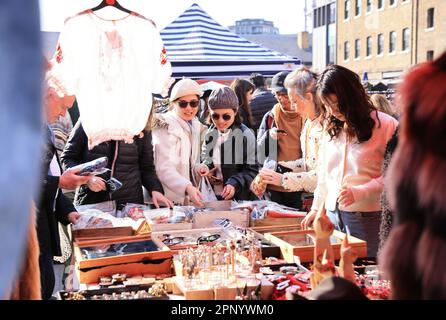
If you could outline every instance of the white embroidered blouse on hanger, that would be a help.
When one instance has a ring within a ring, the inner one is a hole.
[[[152,93],[161,93],[168,84],[171,74],[171,66],[169,62],[159,33],[151,21],[133,12],[124,18],[115,20],[106,20],[99,17],[92,10],[86,10],[67,20],[61,33],[55,56],[56,70],[69,94],[76,95],[83,127],[89,139],[88,144],[90,149],[99,143],[110,140],[123,140],[129,143],[133,142],[133,137],[143,130],[147,122],[152,107]]]

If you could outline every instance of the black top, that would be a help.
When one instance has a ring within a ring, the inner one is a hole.
[[[117,179],[123,184],[122,188],[111,194],[106,191],[94,192],[89,189],[87,185],[81,186],[76,195],[75,203],[78,205],[98,203],[110,200],[115,200],[119,210],[127,203],[133,203],[144,204],[142,185],[150,192],[157,191],[164,193],[162,186],[156,175],[153,156],[152,138],[151,132],[145,131],[142,138],[135,136],[133,144],[128,144],[122,141],[108,141],[100,144],[88,151],[88,139],[79,120],[73,129],[69,139],[61,156],[62,166],[66,169],[104,156],[108,158],[108,163],[107,168],[112,169],[113,162],[115,162],[113,172],[110,171],[100,176],[106,181],[112,176]]]

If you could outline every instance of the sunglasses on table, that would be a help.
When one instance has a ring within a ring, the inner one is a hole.
[[[217,121],[218,120],[220,119],[220,115],[224,121],[229,121],[232,117],[232,115],[231,115],[227,113],[226,113],[222,115],[216,113],[212,113],[211,115],[212,119]]]
[[[180,108],[185,108],[189,105],[193,108],[195,108],[199,106],[199,100],[192,100],[190,101],[180,100],[177,102]]]

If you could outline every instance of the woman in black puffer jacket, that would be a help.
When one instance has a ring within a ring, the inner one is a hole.
[[[234,91],[228,87],[223,87],[214,90],[211,94],[209,100],[210,115],[213,123],[206,133],[204,142],[202,148],[201,165],[197,167],[198,173],[203,176],[207,176],[211,184],[216,195],[226,200],[232,199],[237,200],[259,200],[250,190],[250,185],[258,173],[258,164],[256,160],[256,139],[250,128],[240,123],[237,113],[238,107],[238,99]]]
[[[120,209],[128,203],[144,204],[144,199],[142,185],[146,188],[151,196],[156,207],[160,201],[171,208],[172,204],[163,194],[163,188],[156,175],[153,157],[152,137],[151,132],[144,130],[140,136],[135,136],[133,144],[128,144],[122,141],[109,141],[102,143],[88,151],[88,139],[83,129],[82,125],[79,120],[73,129],[69,139],[61,156],[61,160],[64,170],[75,166],[104,156],[108,158],[108,165],[109,171],[97,177],[96,179],[92,178],[87,185],[82,185],[78,190],[76,194],[75,201],[76,205],[92,204],[112,200],[116,201],[117,209]],[[104,182],[112,177],[116,178],[123,184],[121,188],[113,193],[106,191]]]

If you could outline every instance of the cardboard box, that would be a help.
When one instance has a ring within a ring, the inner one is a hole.
[[[283,231],[268,233],[264,236],[273,243],[280,246],[283,258],[288,262],[293,263],[294,261],[294,256],[299,256],[301,262],[312,262],[314,259],[314,230],[302,230],[298,231]],[[367,246],[366,242],[352,236],[348,236],[349,243],[356,251],[359,258],[363,257],[367,257]],[[344,233],[334,230],[333,234],[331,238],[334,255],[335,260],[340,259],[340,248],[345,235]]]
[[[111,239],[91,240],[83,241],[79,240],[74,243],[75,266],[78,277],[80,283],[97,283],[100,276],[110,276],[117,273],[125,273],[129,275],[154,274],[154,275],[167,274],[171,274],[172,260],[172,253],[167,246],[150,237],[150,235],[138,236],[115,238]],[[93,258],[85,258],[81,250],[88,248],[100,246],[106,248],[111,245],[116,244],[121,244],[125,245],[143,241],[149,241],[157,250],[144,252],[128,253],[112,256]]]

